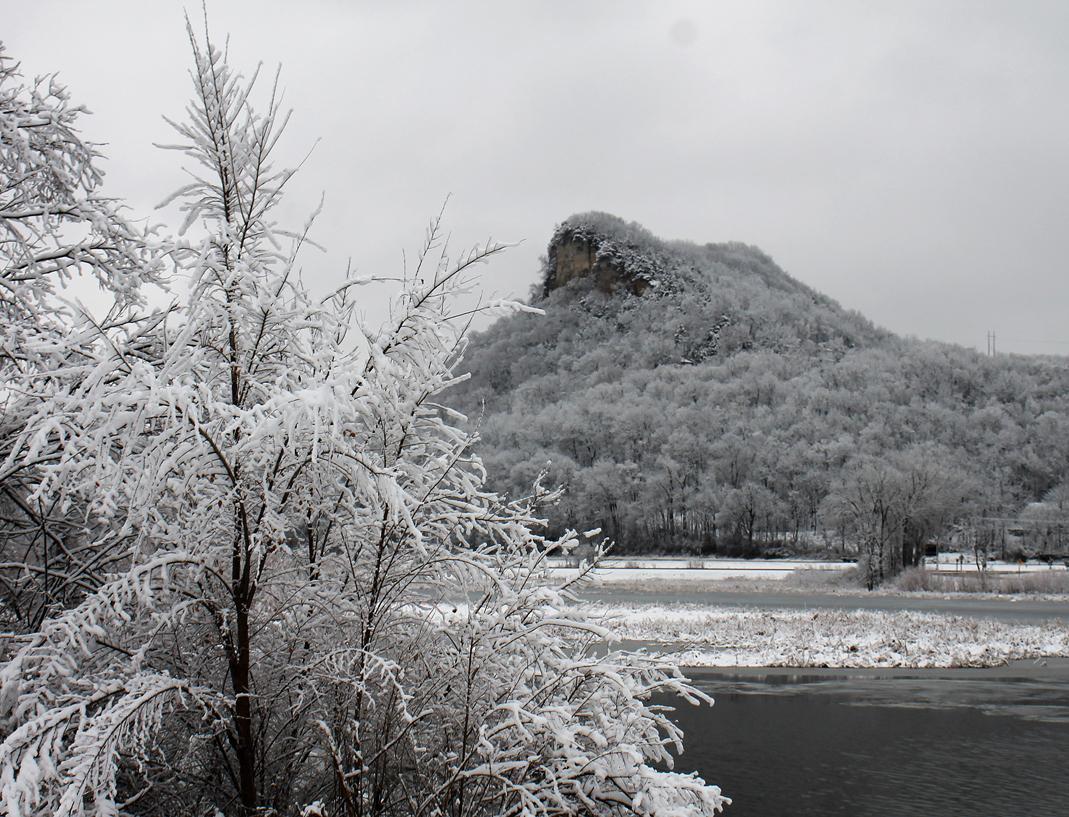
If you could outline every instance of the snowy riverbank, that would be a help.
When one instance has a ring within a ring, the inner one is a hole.
[[[793,559],[755,559],[644,557],[614,557],[604,559],[588,576],[588,587],[595,589],[658,592],[713,590],[754,590],[776,586],[786,592],[866,593],[856,575],[856,564],[852,562]],[[1025,564],[991,561],[982,576],[971,560],[958,559],[959,554],[940,554],[939,558],[928,560],[924,566],[925,581],[915,575],[906,587],[885,587],[880,592],[896,594],[917,592],[921,594],[955,592],[989,595],[1026,595],[1058,597],[1069,589],[1069,571],[1066,567],[1033,561]],[[575,579],[581,572],[575,560],[556,558],[548,561],[547,573],[555,582]]]
[[[887,667],[934,668],[999,666],[1015,660],[1069,656],[1069,624],[1054,621],[1030,624],[907,611],[850,610],[780,610],[662,605],[622,606],[591,605],[586,609],[601,620],[620,639],[648,644],[650,649],[664,651],[682,667],[818,667],[865,668]]]

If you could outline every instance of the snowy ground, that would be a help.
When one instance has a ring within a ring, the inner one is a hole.
[[[1037,625],[908,611],[840,610],[774,610],[750,608],[716,608],[679,605],[604,606],[591,604],[587,609],[623,640],[641,642],[668,655],[682,667],[901,667],[912,668],[1000,666],[1014,660],[1069,656],[1069,623],[1052,621]]]
[[[778,580],[799,572],[841,572],[857,566],[852,562],[834,561],[771,559],[739,559],[648,557],[617,557],[603,560],[596,570],[597,577],[602,583],[631,582],[651,579],[688,582],[724,579],[751,578]],[[959,553],[941,553],[937,559],[927,559],[925,569],[942,573],[976,574],[978,570],[971,557],[958,560]],[[1052,566],[1036,561],[1020,564],[991,560],[987,566],[988,573],[1005,574],[1036,573],[1055,571],[1063,572],[1068,569],[1062,564]],[[552,575],[569,578],[579,572],[567,559],[550,560]]]
[[[588,587],[592,590],[657,592],[744,591],[771,590],[773,585],[787,592],[814,592],[848,594],[864,592],[857,581],[846,574],[857,565],[853,562],[794,560],[689,559],[657,557],[621,558],[605,559],[592,573]],[[1018,579],[1036,585],[1023,588],[1030,594],[1057,599],[1066,583],[1067,569],[1062,565],[1049,566],[1038,561],[1021,565],[994,561],[988,565],[988,581],[992,595],[1021,592]],[[970,594],[975,596],[980,588],[977,569],[972,561],[957,562],[957,554],[941,554],[939,560],[927,560],[925,568],[950,583],[959,581],[971,582]],[[564,581],[576,577],[579,571],[574,565],[560,559],[552,561],[548,572],[554,581]],[[936,588],[914,592],[886,586],[878,592],[899,595],[925,595],[950,593]],[[1056,581],[1044,582],[1047,577]]]
[[[804,570],[840,572],[855,566],[851,563],[823,561],[777,560],[642,558],[614,558],[604,560],[595,571],[595,578],[599,583],[610,584],[644,582],[652,580],[659,582],[688,583],[735,579],[782,580],[796,572]],[[577,567],[563,566],[565,562],[559,561],[549,570],[552,576],[562,579],[572,578],[579,573]]]
[[[1001,561],[997,559],[992,559],[988,562],[987,569],[988,573],[1009,574],[1015,574],[1045,572],[1055,571],[1064,572],[1069,569],[1064,563],[1056,562],[1049,564],[1034,559],[1021,563]],[[946,573],[955,573],[962,572],[974,574],[978,572],[978,568],[972,555],[952,552],[947,552],[925,560],[926,569]]]

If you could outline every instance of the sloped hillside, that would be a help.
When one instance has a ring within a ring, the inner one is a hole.
[[[888,481],[887,491],[912,492],[898,519],[896,547],[905,547],[905,560],[915,559],[920,544],[964,521],[1016,514],[1024,504],[1047,495],[1069,475],[1069,360],[1012,356],[992,358],[952,345],[898,338],[790,277],[757,248],[735,243],[702,245],[658,240],[640,226],[596,212],[570,217],[555,232],[532,300],[546,315],[515,314],[473,337],[465,360],[472,377],[453,398],[481,428],[483,456],[494,484],[520,496],[541,471],[568,488],[564,501],[547,511],[554,527],[601,526],[622,551],[748,552],[806,545],[843,546],[851,490],[866,479]]]

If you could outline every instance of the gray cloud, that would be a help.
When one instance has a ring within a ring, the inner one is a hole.
[[[1065,3],[426,3],[219,3],[209,9],[215,33],[229,32],[237,65],[281,64],[293,121],[284,156],[293,163],[321,136],[287,203],[287,215],[300,220],[326,190],[326,207],[315,232],[329,252],[305,258],[305,278],[325,286],[350,257],[363,272],[394,272],[448,192],[453,194],[448,217],[458,246],[492,236],[526,242],[486,272],[485,287],[502,294],[525,294],[554,223],[577,210],[603,209],[642,223],[659,235],[701,241],[739,240],[760,245],[793,275],[893,330],[983,347],[986,330],[995,328],[1005,351],[1069,353],[1069,278],[1064,271],[1069,252],[1069,52],[1064,47],[1069,8]],[[6,16],[5,42],[29,74],[60,70],[75,95],[97,114],[85,124],[89,137],[109,143],[109,186],[144,212],[182,181],[173,156],[150,147],[170,136],[159,114],[179,115],[188,91],[188,53],[179,3],[34,3]],[[384,308],[372,297],[371,318]]]

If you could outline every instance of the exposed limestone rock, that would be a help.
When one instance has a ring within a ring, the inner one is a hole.
[[[558,227],[549,245],[543,296],[577,278],[590,278],[598,290],[608,295],[622,290],[640,296],[648,290],[661,288],[666,267],[653,238],[640,227],[602,213],[592,213],[571,218]]]
[[[649,288],[651,282],[645,278],[632,276],[616,259],[605,256],[599,257],[596,243],[586,239],[571,237],[549,246],[549,267],[546,281],[545,294],[577,278],[591,277],[598,290],[610,295],[622,287],[639,296]]]

